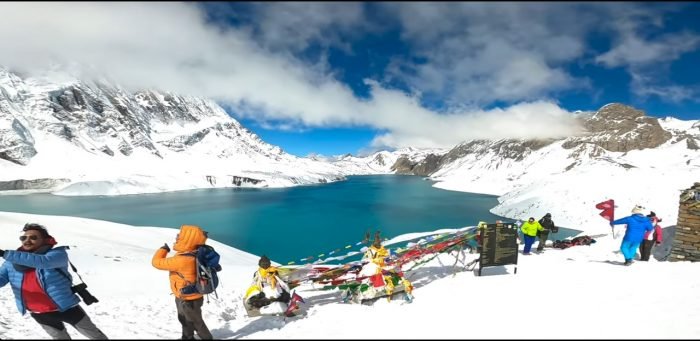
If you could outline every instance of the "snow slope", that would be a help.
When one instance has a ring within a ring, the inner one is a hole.
[[[513,266],[486,268],[481,278],[468,271],[453,272],[454,256],[444,255],[408,274],[416,286],[414,303],[379,300],[372,306],[341,304],[338,291],[319,291],[307,286],[300,287],[299,292],[306,300],[307,316],[287,320],[277,317],[248,318],[244,313],[241,298],[256,268],[257,257],[210,240],[211,244],[223,255],[219,299],[213,298],[203,308],[204,318],[215,338],[297,339],[306,338],[362,339],[469,338],[699,338],[700,331],[700,264],[687,262],[637,262],[628,268],[606,262],[623,260],[617,252],[620,240],[606,235],[590,246],[577,246],[564,250],[549,250],[540,255],[520,256],[517,274],[512,274]],[[60,245],[71,245],[70,256],[99,302],[84,308],[100,328],[111,338],[151,339],[178,338],[180,334],[173,298],[169,293],[167,272],[151,268],[150,261],[154,251],[166,241],[172,246],[177,230],[152,227],[136,227],[88,219],[0,212],[0,248],[13,249],[19,246],[17,238],[24,222],[44,223]],[[45,338],[45,334],[29,316],[20,316],[15,307],[14,298],[8,286],[0,289],[0,339]],[[400,241],[417,235],[395,237],[391,242],[401,246]],[[72,337],[82,337],[69,327]],[[467,255],[468,262],[476,255]]]
[[[514,219],[540,218],[547,212],[551,213],[555,222],[567,227],[605,232],[609,228],[602,223],[594,204],[613,198],[617,206],[616,217],[626,216],[637,203],[664,217],[666,224],[675,224],[677,220],[679,194],[700,180],[700,121],[684,121],[673,118],[655,119],[626,106],[615,104],[602,107],[596,114],[598,121],[591,120],[598,130],[588,136],[571,138],[545,143],[537,148],[526,145],[531,141],[473,141],[459,145],[446,155],[454,153],[459,156],[444,164],[431,175],[431,179],[438,181],[434,186],[443,189],[499,195],[499,204],[490,210],[494,214]],[[653,148],[651,141],[657,141]]]

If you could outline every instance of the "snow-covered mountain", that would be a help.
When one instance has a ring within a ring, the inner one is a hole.
[[[231,117],[218,105],[210,100],[149,90],[132,93],[107,81],[82,81],[58,71],[47,71],[44,76],[24,77],[0,67],[0,190],[52,191],[62,195],[116,195],[216,187],[250,186],[257,187],[280,187],[343,180],[346,175],[395,173],[392,167],[402,157],[418,162],[427,156],[446,152],[446,150],[407,148],[391,152],[381,151],[365,157],[344,156],[328,157],[317,155],[301,158],[285,153],[281,148],[266,143]]]
[[[209,100],[154,91],[129,92],[106,81],[83,81],[53,73],[44,77],[23,77],[0,67],[0,191],[19,189],[48,190],[65,195],[113,195],[217,187],[245,186],[274,187],[342,180],[347,175],[378,174],[416,174],[438,180],[437,188],[499,195],[499,205],[491,210],[495,214],[520,219],[552,212],[557,223],[575,228],[587,224],[598,224],[602,230],[608,228],[594,208],[594,204],[609,198],[615,199],[619,207],[618,216],[624,216],[633,204],[642,204],[664,217],[669,224],[676,223],[678,192],[700,180],[700,121],[684,121],[669,117],[661,119],[646,116],[643,112],[621,104],[609,104],[597,111],[575,113],[589,134],[555,140],[468,140],[449,150],[406,148],[394,151],[382,151],[363,157],[348,155],[329,157],[317,155],[299,158],[265,142],[242,126],[215,103]]]
[[[335,157],[325,160],[343,169],[346,175],[388,174],[410,174],[405,169],[404,163],[409,163],[416,164],[423,163],[426,159],[438,157],[449,151],[449,149],[423,148],[406,147],[392,151],[381,151],[362,157],[356,157],[350,154]]]
[[[628,216],[633,205],[638,203],[662,215],[666,224],[675,224],[678,210],[678,194],[700,179],[700,121],[684,121],[669,117],[661,119],[646,116],[643,112],[621,104],[614,103],[603,107],[595,113],[579,115],[588,131],[587,135],[555,140],[505,140],[491,141],[475,140],[464,142],[443,155],[425,159],[419,166],[433,179],[439,181],[435,186],[440,188],[499,195],[499,203],[491,212],[511,218],[526,219],[531,216],[538,218],[550,211],[558,223],[577,228],[590,224],[598,225],[602,230],[610,230],[594,207],[596,203],[613,198],[618,206],[617,217]]]
[[[242,126],[213,101],[163,92],[145,91],[132,93],[105,81],[83,81],[60,75],[53,74],[42,77],[23,77],[0,67],[0,189],[53,189],[64,195],[143,193],[209,187],[249,186],[274,187],[342,180],[345,172],[331,164],[288,154],[276,146],[270,145]]]

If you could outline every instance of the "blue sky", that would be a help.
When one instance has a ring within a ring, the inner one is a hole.
[[[525,16],[534,11],[545,11],[547,16],[555,16],[560,12],[575,19],[577,10],[582,10],[586,16],[601,15],[609,27],[599,27],[600,22],[588,17],[582,23],[590,26],[556,35],[559,25],[572,26],[577,22],[550,22],[536,29],[550,29],[544,36],[556,38],[574,37],[580,52],[551,61],[548,65],[575,80],[576,85],[563,84],[540,92],[523,92],[523,96],[481,99],[458,95],[448,88],[427,90],[420,99],[423,106],[444,112],[453,103],[471,105],[487,108],[507,106],[520,101],[544,99],[552,100],[568,111],[597,109],[610,102],[621,102],[646,111],[648,115],[659,117],[672,116],[682,119],[700,119],[698,89],[700,81],[700,45],[697,40],[700,33],[700,4],[613,4],[601,3],[588,7],[575,4],[522,4],[516,7],[501,3],[515,20],[523,20],[523,28],[527,29]],[[408,92],[413,84],[390,71],[392,61],[403,60],[407,68],[443,58],[426,56],[441,53],[440,49],[447,39],[471,41],[469,30],[433,29],[438,33],[424,34],[436,40],[435,51],[426,51],[408,35],[410,23],[401,22],[426,11],[437,10],[436,17],[469,26],[471,8],[462,8],[456,4],[435,5],[419,4],[386,6],[382,4],[365,3],[351,6],[360,13],[351,15],[353,24],[338,25],[314,22],[321,36],[303,36],[304,46],[292,50],[296,57],[309,63],[323,61],[339,81],[349,86],[358,98],[367,98],[369,93],[365,78],[380,80],[388,86]],[[243,120],[246,124],[268,141],[298,155],[311,153],[334,154],[357,151],[369,145],[376,131],[370,127],[282,130],[257,124],[255,120]],[[227,6],[229,10],[228,23],[237,27],[252,27],[255,37],[274,46],[280,36],[294,31],[292,17],[275,24],[259,18],[285,17],[277,12],[285,12],[290,16],[309,8],[303,6],[236,3]],[[681,40],[689,44],[669,58],[665,50],[674,51],[674,36],[688,35]],[[337,16],[338,7],[325,7],[327,17]],[[626,18],[617,14],[628,9],[639,12]],[[498,39],[513,33],[505,31],[493,33]],[[458,14],[446,18],[441,16],[453,8]],[[635,81],[633,74],[641,74],[645,81]],[[648,58],[635,58],[634,54],[651,54]],[[220,13],[222,7],[216,6],[207,10]],[[475,7],[489,8],[489,4],[475,4]],[[456,49],[469,57],[471,51]],[[429,25],[417,30],[433,30]],[[496,14],[499,10],[494,8],[487,12]],[[293,42],[295,34],[288,34]],[[645,48],[654,52],[644,52]]]
[[[593,111],[610,102],[622,102],[658,117],[672,116],[682,119],[700,119],[700,3],[640,3],[627,2],[559,3],[448,3],[307,2],[237,3],[168,3],[43,4],[3,3],[0,7],[6,18],[0,24],[0,38],[13,48],[0,51],[0,64],[30,70],[52,58],[91,66],[86,72],[104,74],[131,90],[149,88],[211,98],[262,139],[300,157],[312,153],[332,155],[405,147],[449,147],[471,138],[520,138],[568,136],[582,132],[571,113],[577,110]]]

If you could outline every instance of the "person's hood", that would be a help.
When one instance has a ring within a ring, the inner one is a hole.
[[[647,221],[651,222],[650,218],[647,217],[640,213],[638,214],[634,214],[630,216],[630,220],[631,219],[638,223],[644,223],[642,222]]]
[[[197,246],[205,244],[207,237],[204,232],[200,227],[193,225],[182,225],[179,233],[175,243],[173,247],[174,250],[180,252],[185,252],[194,251]]]

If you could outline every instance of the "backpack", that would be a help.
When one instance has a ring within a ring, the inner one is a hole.
[[[553,248],[561,249],[565,249],[572,246],[574,244],[569,240],[555,240],[553,243]]]
[[[223,270],[219,264],[220,256],[211,245],[200,245],[194,252],[183,254],[195,257],[196,275],[196,281],[180,289],[181,294],[193,294],[197,293],[202,294],[209,294],[214,292],[218,299],[218,294],[215,293],[219,283],[217,272]],[[184,279],[184,278],[180,273],[179,275]]]
[[[592,237],[585,235],[587,236],[582,236],[576,237],[572,239],[572,244],[575,245],[589,245],[596,242],[595,241],[595,240],[591,238]]]

